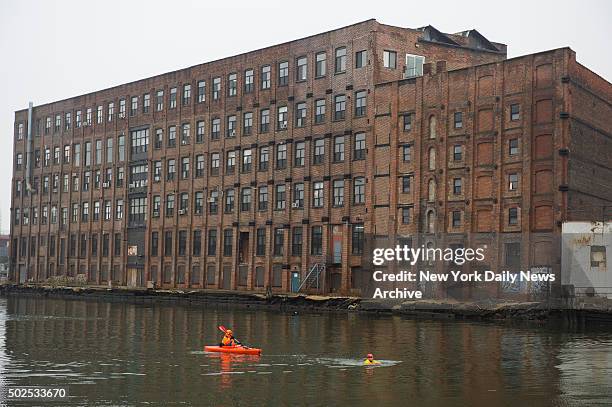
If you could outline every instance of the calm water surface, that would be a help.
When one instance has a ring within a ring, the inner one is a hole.
[[[11,405],[37,405],[266,406],[408,405],[421,406],[587,406],[612,404],[612,328],[567,331],[549,326],[509,326],[483,323],[412,320],[394,316],[373,317],[354,314],[303,314],[161,305],[147,306],[121,303],[33,298],[0,297],[0,393],[7,386],[66,386],[72,397],[55,403],[21,404],[11,401]],[[221,335],[216,326],[221,324],[234,328],[235,335],[244,342],[264,348],[263,356],[224,356],[202,352],[203,344],[217,344]],[[362,357],[369,352],[385,362],[382,368],[361,367]]]

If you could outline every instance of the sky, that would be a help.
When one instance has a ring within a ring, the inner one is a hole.
[[[4,233],[9,231],[14,111],[26,108],[29,100],[37,105],[67,98],[232,55],[299,38],[373,18],[382,23],[410,28],[432,25],[441,31],[452,33],[475,28],[490,40],[508,44],[508,58],[569,45],[576,52],[578,61],[606,79],[612,82],[612,55],[609,50],[612,37],[612,1],[604,0],[478,1],[474,0],[396,1],[326,1],[314,0],[294,2],[285,0],[215,2],[214,6],[204,1],[146,1],[0,0],[0,152],[0,228]]]

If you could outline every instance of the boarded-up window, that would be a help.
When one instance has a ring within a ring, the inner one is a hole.
[[[190,279],[191,284],[199,284],[200,282],[200,266],[197,264],[196,264],[192,266],[192,270],[191,274]]]
[[[272,270],[272,286],[275,287],[281,287],[282,285],[282,265],[278,264],[274,264]]]
[[[171,282],[172,274],[172,268],[171,264],[165,264],[163,267],[163,283],[169,283]]]
[[[552,256],[551,252],[552,248],[551,242],[543,241],[533,243],[534,253],[533,259],[534,257],[533,265],[539,266],[550,265],[551,263]]]
[[[487,76],[483,76],[478,79],[478,96],[481,97],[492,96],[493,94],[493,76],[491,75],[485,75]]]
[[[542,159],[551,158],[553,153],[553,140],[551,134],[544,134],[540,135],[537,135],[535,139],[535,159]]]
[[[590,259],[591,263],[591,268],[597,269],[594,271],[607,272],[606,265],[606,246],[591,245]]]
[[[536,102],[536,123],[548,123],[552,121],[552,99],[543,99],[545,100],[540,100]]]
[[[426,218],[427,226],[427,232],[430,233],[435,233],[435,215],[433,210],[431,210],[427,212],[427,220]]]
[[[552,86],[552,64],[544,64],[540,65],[536,68],[536,88],[544,88]]]
[[[185,282],[185,266],[183,265],[179,265],[177,269],[177,283],[180,284],[184,284]]]
[[[264,272],[264,268],[261,266],[259,266],[255,268],[255,287],[263,287],[264,285],[264,276],[265,278]]]
[[[206,285],[214,285],[216,280],[216,275],[217,271],[216,269],[216,265],[211,263],[207,265],[206,272]]]
[[[435,201],[436,193],[436,183],[434,179],[430,179],[428,185],[428,201],[432,202]]]
[[[486,143],[481,143],[477,144],[477,165],[489,165],[493,163],[493,143],[489,142],[484,142]]]
[[[476,181],[476,194],[477,198],[490,198],[492,195],[492,176],[479,176]]]
[[[435,139],[437,135],[437,129],[436,116],[432,115],[429,119],[429,138],[431,139]]]
[[[389,204],[389,200],[390,196],[389,191],[389,177],[376,177],[374,180],[374,185],[376,193],[375,196],[375,204],[379,205],[384,204]]]
[[[478,131],[480,132],[489,131],[493,130],[493,109],[483,109],[478,112]]]
[[[156,266],[151,266],[150,269],[149,281],[157,282],[158,276],[158,267]]]
[[[477,232],[489,232],[491,229],[491,210],[482,209],[477,211]]]
[[[552,175],[552,170],[540,170],[535,173],[535,188],[534,193],[548,193],[552,192],[552,186],[553,182]]]
[[[435,170],[436,166],[436,151],[434,147],[430,147],[428,155],[429,159],[429,169],[431,170]]]
[[[238,275],[238,285],[242,286],[246,286],[247,284],[248,270],[248,266],[246,265],[241,265],[239,266]]]
[[[552,229],[553,219],[553,215],[552,206],[548,205],[541,205],[535,207],[534,216],[534,226],[536,230],[548,230]]]
[[[378,147],[375,149],[376,175],[386,174],[390,174],[390,148],[386,146],[384,147]]]

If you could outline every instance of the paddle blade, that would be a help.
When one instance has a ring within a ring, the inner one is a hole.
[[[225,327],[225,326],[222,325],[218,327],[219,330],[225,333],[227,330]]]

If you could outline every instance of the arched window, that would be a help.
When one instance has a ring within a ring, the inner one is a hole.
[[[428,201],[432,202],[435,201],[436,193],[436,184],[434,179],[431,179],[428,184]]]
[[[427,233],[435,233],[435,217],[434,212],[433,210],[429,210],[427,213]]]
[[[428,159],[429,157],[429,170],[435,170],[436,166],[436,151],[434,147],[431,147],[429,150]]]
[[[429,119],[429,138],[431,139],[435,139],[437,134],[436,129],[436,117],[435,115],[431,115]]]

